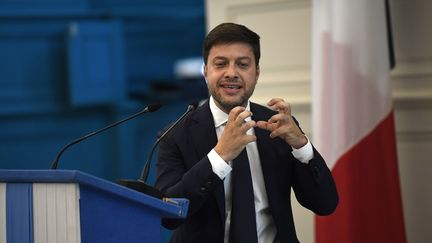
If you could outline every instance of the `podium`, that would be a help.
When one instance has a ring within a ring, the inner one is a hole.
[[[0,243],[122,243],[140,243],[145,242],[158,243],[161,239],[161,218],[186,218],[189,203],[187,199],[177,199],[161,200],[79,171],[67,170],[0,170]]]

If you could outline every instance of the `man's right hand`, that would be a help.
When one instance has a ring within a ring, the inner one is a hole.
[[[252,120],[245,122],[245,119],[252,116],[252,112],[245,110],[245,107],[237,106],[231,110],[228,116],[228,120],[223,132],[218,141],[215,148],[216,153],[226,162],[231,161],[237,157],[245,147],[250,142],[256,141],[256,136],[245,134],[249,129],[256,126],[256,122]]]

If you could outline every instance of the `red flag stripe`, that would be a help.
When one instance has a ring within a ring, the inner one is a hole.
[[[346,242],[353,243],[376,242],[385,243],[406,242],[406,237],[404,227],[397,163],[396,141],[394,131],[393,110],[374,130],[344,154],[337,162],[332,172],[336,182],[340,198],[339,205],[334,214],[329,217],[317,217],[316,224],[316,243],[322,243]]]

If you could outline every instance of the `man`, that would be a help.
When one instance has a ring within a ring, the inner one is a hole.
[[[257,242],[298,242],[295,231],[290,200],[291,188],[293,188],[297,199],[303,206],[320,215],[328,215],[334,211],[338,202],[337,192],[331,174],[324,161],[303,133],[291,113],[289,104],[278,98],[271,99],[267,104],[271,109],[249,102],[260,73],[259,63],[260,53],[259,36],[244,26],[231,23],[224,23],[214,28],[206,37],[203,48],[204,64],[204,75],[206,79],[210,96],[209,100],[184,119],[160,144],[157,166],[157,176],[156,187],[170,197],[188,198],[190,202],[188,217],[183,220],[164,220],[163,225],[170,229],[175,229],[171,242],[205,243],[212,242],[246,243]],[[250,214],[243,212],[253,210]]]

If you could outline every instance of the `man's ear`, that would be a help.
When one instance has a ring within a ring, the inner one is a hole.
[[[204,78],[207,84],[207,65],[204,64],[203,67],[203,72]]]
[[[257,81],[260,75],[260,67],[261,66],[257,65],[256,70],[256,81]]]

